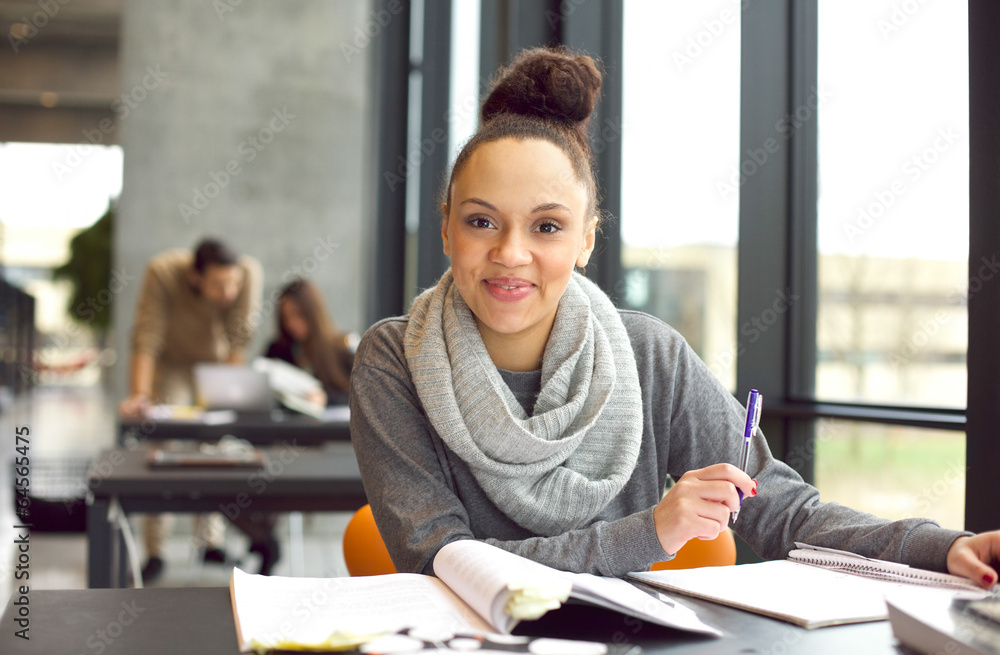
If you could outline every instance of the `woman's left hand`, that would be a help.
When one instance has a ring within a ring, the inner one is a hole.
[[[1000,530],[977,534],[970,537],[966,536],[956,539],[951,546],[947,555],[947,566],[950,573],[966,577],[988,589],[998,582],[998,574],[996,568],[1000,563]]]

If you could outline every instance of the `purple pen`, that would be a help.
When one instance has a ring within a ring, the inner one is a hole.
[[[762,396],[756,389],[752,389],[749,394],[746,406],[746,414],[745,425],[743,435],[743,446],[739,464],[740,471],[746,472],[749,462],[749,457],[751,442],[759,426],[760,417],[762,405]],[[739,514],[739,507],[731,513],[731,519],[735,523]],[[737,488],[740,504],[742,504],[743,496],[742,492]]]

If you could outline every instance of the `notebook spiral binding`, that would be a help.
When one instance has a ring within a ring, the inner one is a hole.
[[[910,567],[906,565],[881,560],[841,558],[811,551],[794,550],[789,553],[789,558],[802,563],[847,573],[851,573],[886,581],[902,582],[930,586],[980,590],[980,588],[967,579],[959,576]]]

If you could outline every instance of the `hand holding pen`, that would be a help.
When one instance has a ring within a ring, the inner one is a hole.
[[[749,462],[749,456],[752,439],[756,434],[759,424],[762,406],[762,396],[756,389],[752,389],[749,393],[746,409],[746,416],[743,434],[743,445],[739,465],[740,470],[746,473]],[[731,518],[734,523],[737,519],[739,514],[739,507],[731,513]],[[741,504],[744,497],[742,491],[737,489],[738,496]]]

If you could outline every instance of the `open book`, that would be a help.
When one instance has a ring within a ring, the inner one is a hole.
[[[932,602],[948,601],[953,598],[982,598],[987,593],[966,578],[912,568],[902,564],[867,558],[850,553],[796,543],[797,549],[789,552],[789,559],[725,567],[631,573],[628,577],[656,587],[686,594],[788,621],[807,628],[887,619],[886,595],[904,594],[911,598]]]
[[[316,378],[305,371],[280,359],[259,357],[253,361],[253,369],[265,372],[268,377],[268,383],[277,400],[290,409],[317,418],[321,418],[324,411],[324,406],[316,403],[309,399],[309,393],[323,390],[322,383]]]
[[[343,649],[362,644],[377,637],[412,627],[427,632],[462,634],[509,633],[519,621],[536,619],[571,598],[626,614],[662,626],[716,636],[721,633],[701,621],[689,608],[652,597],[621,579],[562,572],[475,540],[460,540],[444,546],[433,560],[436,577],[406,573],[354,578],[296,578],[252,575],[235,568],[230,585],[239,648],[243,652],[262,649]]]

